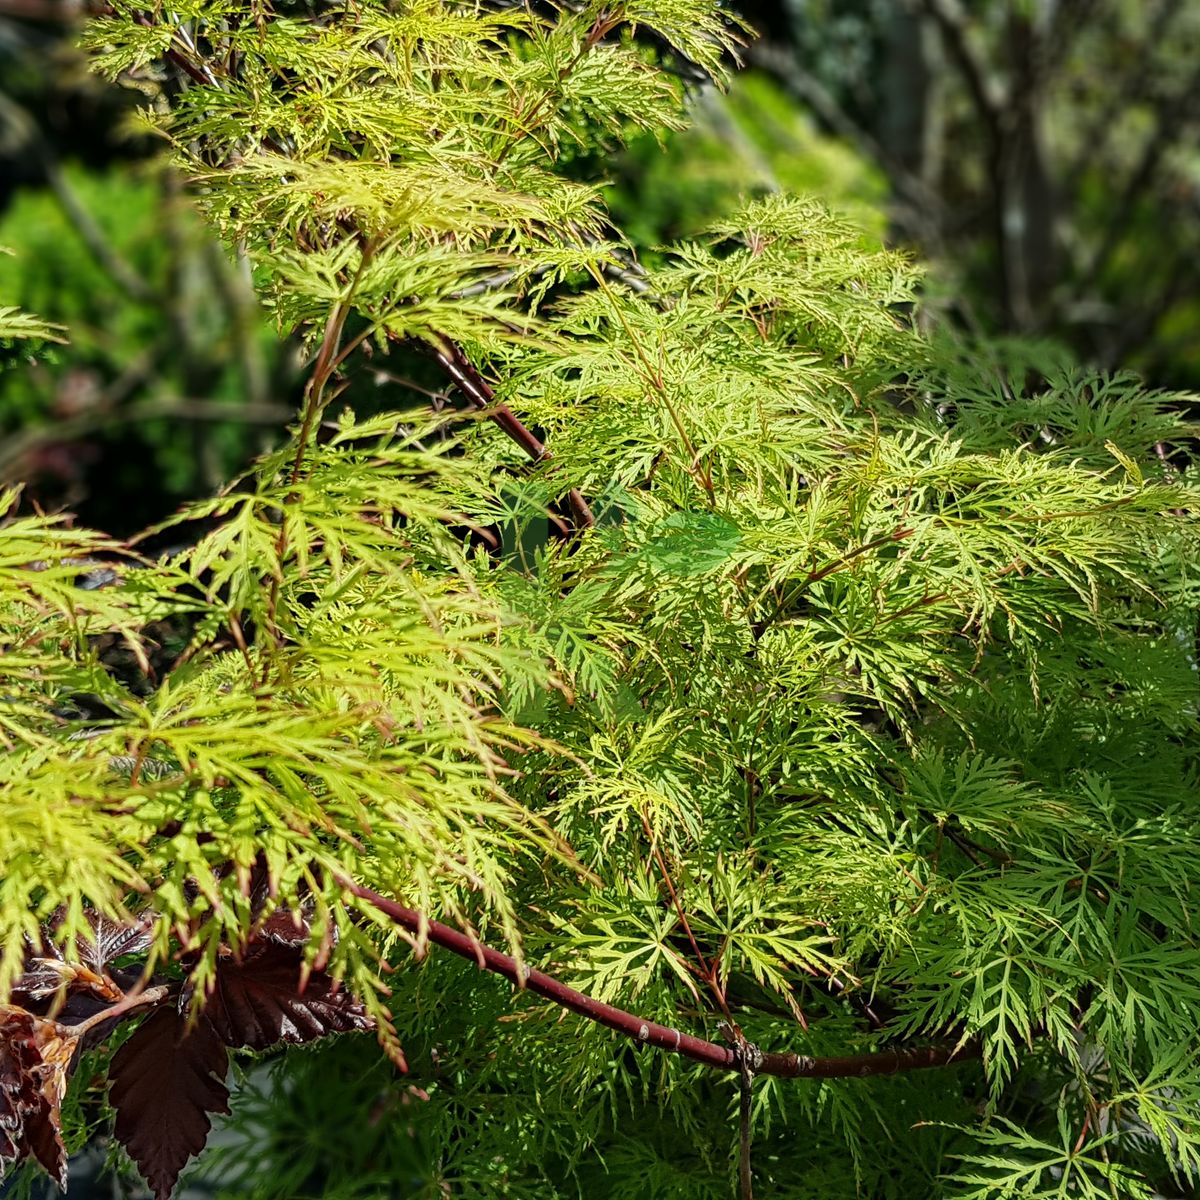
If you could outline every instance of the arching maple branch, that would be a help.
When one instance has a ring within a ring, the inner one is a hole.
[[[736,1047],[717,1044],[643,1018],[589,996],[536,969],[522,966],[512,957],[359,884],[347,880],[346,890],[413,935],[424,938],[562,1007],[641,1043],[678,1054],[709,1067],[731,1071],[741,1070],[741,1055]],[[764,1052],[752,1046],[754,1074],[791,1078],[831,1078],[875,1076],[941,1066],[978,1057],[982,1048],[976,1040],[959,1044],[898,1048],[841,1056],[813,1056],[791,1053]]]
[[[497,401],[491,387],[459,347],[448,339],[442,338],[442,345],[435,354],[436,361],[458,388],[475,407],[486,412],[505,434],[520,447],[535,463],[548,461],[552,456],[542,441],[520,421],[507,405]],[[571,489],[566,495],[577,527],[589,527],[595,525],[595,519],[586,501],[578,489]]]

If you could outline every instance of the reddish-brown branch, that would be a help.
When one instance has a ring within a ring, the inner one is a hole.
[[[536,462],[549,460],[551,456],[542,441],[520,421],[507,405],[496,402],[491,388],[460,348],[449,339],[441,338],[442,345],[436,352],[437,360],[473,405],[484,410],[491,419]],[[173,45],[164,50],[164,57],[198,85],[222,87],[221,69],[213,67],[197,50],[184,30],[178,29],[175,36],[184,38],[185,54]],[[319,389],[333,370],[340,366],[349,351],[369,334],[360,335],[342,354],[337,354],[348,302],[341,304],[336,339],[330,348],[328,328],[313,375]],[[588,504],[578,489],[571,489],[567,496],[575,526],[580,528],[594,526],[595,520]],[[613,22],[599,18],[585,41],[584,53],[611,29]],[[283,157],[286,152],[281,145],[269,137],[263,137],[262,145]],[[147,13],[136,13],[134,19],[146,28],[154,28],[157,22]],[[303,454],[308,431],[306,426],[299,440],[298,453]],[[364,253],[359,270],[365,266],[369,255]],[[310,406],[306,405],[306,420]]]
[[[660,874],[685,935],[695,956],[702,979],[709,985],[726,1020],[732,1022],[732,1016],[730,1012],[724,988],[720,984],[716,962],[709,963],[700,948],[692,930],[660,849],[652,843],[651,849],[659,868]]]
[[[841,570],[859,557],[874,550],[909,537],[913,534],[914,530],[907,527],[898,527],[891,532],[855,548],[823,567],[812,571],[804,582],[804,587],[820,581]]]
[[[535,462],[549,461],[552,456],[542,441],[524,425],[506,404],[497,401],[491,387],[459,347],[448,340],[444,340],[443,346],[435,352],[438,363],[472,404],[483,411]],[[595,520],[588,504],[578,489],[570,489],[567,496],[576,525],[580,527],[594,527]]]
[[[676,1053],[708,1067],[730,1071],[741,1071],[741,1054],[735,1047],[720,1045],[646,1019],[593,998],[536,969],[520,966],[513,957],[487,946],[461,932],[429,918],[353,881],[346,881],[347,890],[411,934],[430,941],[562,1007],[645,1045]],[[763,1052],[753,1048],[753,1074],[793,1078],[866,1077],[941,1066],[979,1056],[979,1043],[971,1041],[953,1046],[906,1047],[841,1056],[813,1056],[790,1053]]]
[[[203,68],[195,65],[188,58],[173,47],[168,47],[164,52],[164,57],[174,66],[185,73],[192,81],[202,86],[216,85],[216,81],[211,72],[206,66]],[[156,28],[156,23],[149,15],[142,13],[135,13],[133,19],[139,24],[147,28]]]

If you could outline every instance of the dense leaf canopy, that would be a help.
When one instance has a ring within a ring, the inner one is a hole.
[[[388,1169],[453,1195],[726,1197],[739,1168],[738,1076],[646,1049],[430,948],[427,921],[442,921],[644,1021],[731,1043],[747,1069],[756,1048],[815,1057],[943,1045],[951,1064],[894,1078],[752,1080],[753,1173],[760,1196],[1141,1197],[1191,1180],[1200,1164],[1200,1083],[1192,1047],[1200,999],[1200,942],[1189,894],[1197,880],[1194,486],[1162,449],[1186,434],[1166,397],[1022,352],[915,332],[916,271],[810,200],[759,195],[645,271],[605,216],[601,185],[565,170],[572,153],[682,121],[681,63],[721,76],[738,33],[706,0],[539,9],[426,1],[298,11],[206,0],[149,10],[120,0],[87,33],[102,69],[138,82],[210,220],[249,256],[281,326],[303,328],[313,357],[303,416],[287,445],[171,523],[178,548],[156,559],[44,515],[13,515],[0,526],[0,950],[0,984],[30,1004],[30,957],[79,961],[102,919],[147,929],[140,964],[165,999],[112,1060],[117,1133],[162,1196],[224,1102],[225,1047],[260,1049],[371,1024],[411,1079],[352,1087],[331,1068],[351,1038],[300,1057],[291,1086],[234,1095],[234,1128],[284,1103],[327,1122],[338,1103],[399,1105]],[[376,1195],[367,1155],[321,1188],[322,1158],[280,1143],[280,1170],[260,1170],[241,1195]],[[404,410],[356,417],[357,362],[418,351],[451,390],[411,388]],[[198,1097],[164,1144],[146,1146],[140,1073],[151,1060]],[[201,1010],[193,1055],[179,1051],[179,1012]],[[116,967],[106,976],[130,1014],[145,1008]],[[371,896],[392,897],[420,918],[399,926]]]

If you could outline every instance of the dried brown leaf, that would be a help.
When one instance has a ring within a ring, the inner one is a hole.
[[[66,1154],[61,1135],[61,1104],[78,1039],[73,1030],[12,1005],[0,1007],[0,1165],[34,1157],[63,1191],[66,1187],[67,1173]]]

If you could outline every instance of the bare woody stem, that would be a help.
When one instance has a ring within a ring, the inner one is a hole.
[[[346,880],[345,889],[415,937],[425,938],[486,970],[505,977],[515,985],[634,1040],[638,1045],[653,1046],[715,1069],[741,1072],[743,1054],[738,1048],[714,1043],[656,1023],[585,995],[541,971],[518,964],[514,958],[357,883]],[[791,1078],[832,1078],[876,1076],[942,1066],[979,1057],[980,1044],[970,1041],[956,1045],[899,1048],[841,1056],[813,1056],[790,1053],[764,1052],[752,1047],[754,1074]]]
[[[467,399],[477,408],[483,410],[535,463],[551,461],[552,456],[543,442],[525,426],[506,404],[497,401],[491,387],[459,347],[448,339],[442,339],[442,343],[436,350],[437,362]],[[577,527],[594,527],[595,519],[587,502],[578,489],[572,489],[566,494]]]

